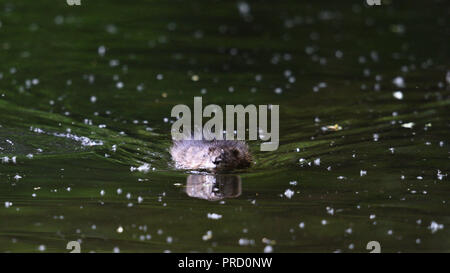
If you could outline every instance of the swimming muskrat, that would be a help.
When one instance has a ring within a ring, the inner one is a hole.
[[[170,153],[175,163],[175,168],[186,169],[198,169],[216,171],[239,169],[246,168],[250,166],[252,158],[246,143],[242,141],[228,140],[181,140],[179,141],[174,141],[173,145],[170,150]]]

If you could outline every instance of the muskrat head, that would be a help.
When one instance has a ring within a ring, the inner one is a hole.
[[[243,143],[235,141],[218,141],[208,149],[211,156],[212,162],[217,170],[229,170],[233,169],[246,168],[250,166],[251,158],[247,145]]]

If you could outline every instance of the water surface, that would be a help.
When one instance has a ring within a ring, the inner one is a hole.
[[[0,252],[65,252],[68,241],[79,240],[82,252],[364,252],[369,241],[380,241],[382,252],[445,252],[450,250],[449,169],[449,74],[448,5],[443,1],[393,1],[378,7],[367,7],[362,0],[344,4],[333,0],[308,3],[304,1],[82,1],[81,7],[70,7],[63,1],[5,1],[0,2]],[[171,108],[177,104],[193,105],[193,96],[203,96],[203,104],[280,104],[280,148],[273,152],[259,152],[259,141],[249,143],[255,159],[255,165],[247,170],[222,176],[211,176],[174,170],[168,151],[170,146]]]

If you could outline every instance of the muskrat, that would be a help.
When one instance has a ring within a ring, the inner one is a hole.
[[[170,153],[175,163],[175,167],[180,169],[205,170],[218,171],[240,169],[249,167],[251,163],[252,158],[246,143],[242,141],[228,140],[181,140],[179,141],[174,141],[173,145],[170,150]]]

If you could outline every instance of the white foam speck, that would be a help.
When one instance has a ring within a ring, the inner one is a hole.
[[[117,233],[122,233],[124,229],[123,228],[122,226],[119,226],[116,230]]]
[[[133,173],[133,171],[137,171],[145,173],[149,172],[151,167],[150,166],[148,163],[144,163],[144,164],[138,167],[130,167],[130,169]]]
[[[208,213],[207,216],[210,220],[211,219],[218,220],[222,218],[222,215],[214,213]]]
[[[438,224],[437,222],[433,221],[429,224],[431,225],[427,228],[430,229],[432,233],[434,233],[444,228],[444,225],[442,224]]]
[[[405,86],[405,85],[403,77],[399,76],[393,79],[393,84],[400,88],[406,87]]]
[[[284,193],[285,196],[290,199],[294,195],[294,191],[293,191],[290,189],[286,189]]]
[[[269,245],[267,245],[264,249],[264,253],[272,253],[273,251],[273,247]]]
[[[415,123],[413,122],[408,122],[410,123],[405,123],[401,125],[403,128],[407,128],[410,129],[414,127]]]
[[[402,92],[400,91],[397,91],[393,92],[394,99],[395,98],[399,100],[402,100],[403,98],[404,97]]]

